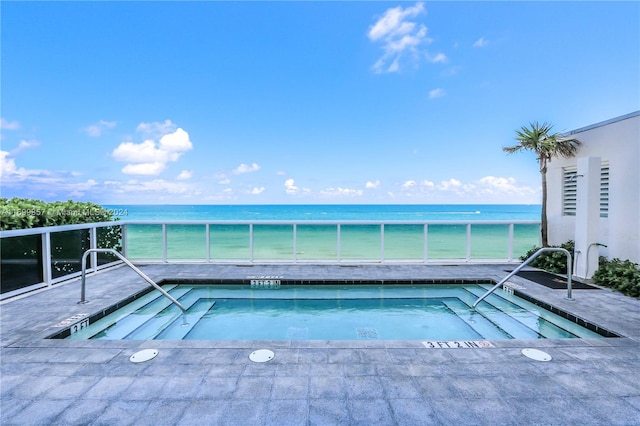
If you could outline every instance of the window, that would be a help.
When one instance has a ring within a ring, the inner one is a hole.
[[[577,192],[577,184],[578,178],[576,166],[572,166],[563,168],[563,200],[562,205],[564,216],[575,216],[576,212]],[[609,163],[607,161],[601,163],[600,188],[600,217],[608,217],[609,197]]]

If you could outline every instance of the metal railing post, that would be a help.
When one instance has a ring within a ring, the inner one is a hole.
[[[478,304],[502,285],[509,279],[530,263],[541,254],[545,252],[551,252],[553,251],[566,253],[567,259],[567,299],[572,301],[572,278],[571,269],[572,257],[569,251],[563,248],[547,247],[545,248],[541,248],[499,282],[474,302],[472,306],[475,309]]]
[[[150,278],[117,251],[113,249],[105,249],[97,248],[95,249],[90,249],[84,252],[82,257],[81,294],[81,300],[77,303],[81,304],[85,304],[89,302],[86,299],[86,260],[88,255],[92,253],[111,253],[121,260],[146,281],[158,290],[162,294],[179,307],[184,313],[187,309],[172,296],[159,286]]]

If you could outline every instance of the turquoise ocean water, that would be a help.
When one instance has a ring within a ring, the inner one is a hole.
[[[339,234],[335,225],[311,224],[299,224],[296,228],[296,242],[294,247],[293,225],[254,225],[253,230],[253,247],[250,246],[250,231],[248,225],[210,225],[209,256],[215,260],[249,259],[251,250],[255,260],[286,260],[294,258],[298,260],[373,260],[383,258],[387,260],[419,260],[425,258],[424,227],[420,225],[386,225],[384,231],[384,253],[381,249],[381,229],[375,225],[342,225]],[[279,220],[294,221],[354,220],[391,221],[440,221],[531,220],[540,220],[540,205],[110,205],[106,207],[122,220],[148,220],[167,221],[186,220],[239,221]],[[167,225],[167,255],[169,259],[207,259],[206,230],[204,225]],[[463,259],[466,255],[466,225],[429,225],[426,257],[430,259]],[[508,255],[508,225],[475,225],[471,226],[471,258],[506,259]],[[127,251],[129,258],[140,259],[162,257],[162,227],[158,225],[130,225],[127,230]],[[513,256],[517,257],[539,243],[539,227],[535,225],[515,225]]]

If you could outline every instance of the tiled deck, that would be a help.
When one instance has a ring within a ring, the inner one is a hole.
[[[147,286],[130,269],[119,267],[95,274],[87,280],[87,305],[77,305],[81,288],[78,280],[1,304],[1,425],[50,424],[317,425],[417,425],[440,424],[465,425],[640,425],[640,301],[608,291],[573,290],[574,301],[565,301],[566,290],[552,290],[517,277],[512,280],[527,287],[523,292],[627,337],[611,339],[523,340],[495,341],[492,349],[425,349],[419,341],[85,341],[48,340],[43,338],[58,330],[53,325],[79,312],[93,313]],[[153,265],[142,268],[151,278],[246,278],[253,275],[282,276],[288,279],[366,279],[484,278],[501,279],[505,274],[501,265],[454,266],[394,265],[373,265],[353,267],[300,265],[290,266]],[[159,348],[159,356],[143,364],[131,364],[129,356],[142,348]],[[248,360],[249,353],[258,348],[271,348],[277,356],[266,364],[255,364]],[[549,362],[536,362],[519,353],[525,347],[541,348],[554,358]]]

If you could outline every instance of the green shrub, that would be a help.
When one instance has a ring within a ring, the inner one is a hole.
[[[88,202],[67,201],[63,202],[59,201],[48,203],[42,201],[22,198],[13,198],[9,200],[0,197],[0,230],[6,230],[23,229],[39,227],[114,221],[111,212],[96,204]]]
[[[631,297],[640,297],[640,272],[639,265],[628,260],[623,261],[617,258],[610,260],[600,256],[599,267],[593,277],[594,282],[598,285],[609,287]]]
[[[561,274],[567,274],[567,256],[562,252],[558,251],[554,252],[543,253],[540,255],[529,264],[530,266],[545,270],[552,273]],[[570,240],[558,246],[552,246],[550,247],[563,248],[568,250],[574,258],[575,245],[573,241]],[[535,247],[519,258],[524,261],[533,255],[541,247]],[[573,268],[573,264],[571,264],[571,268]]]

